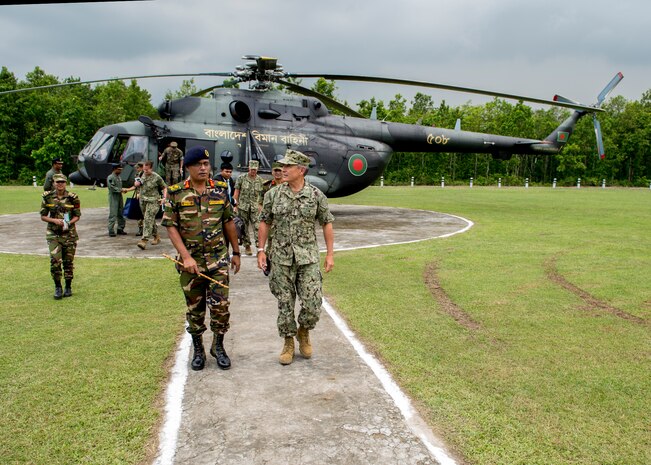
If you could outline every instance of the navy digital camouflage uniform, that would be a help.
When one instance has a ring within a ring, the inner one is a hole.
[[[183,157],[183,151],[178,148],[173,146],[169,146],[163,150],[161,161],[164,165],[165,171],[165,181],[167,185],[176,184],[181,180],[181,176],[180,163]]]
[[[321,191],[306,181],[304,188],[295,194],[285,182],[271,190],[265,195],[260,220],[272,226],[274,233],[271,248],[271,257],[270,290],[277,299],[279,311],[277,322],[279,336],[284,337],[294,337],[297,332],[294,310],[297,294],[300,299],[301,307],[297,323],[309,330],[313,330],[320,317],[322,298],[322,277],[319,265],[319,254],[315,228],[315,220],[322,226],[335,220],[329,209],[327,199]]]
[[[196,262],[200,272],[225,285],[229,284],[229,256],[224,231],[224,224],[233,220],[233,212],[228,197],[225,183],[211,180],[207,181],[206,191],[201,195],[191,187],[190,180],[170,186],[161,225],[166,227],[172,226],[177,229],[187,250]],[[189,273],[176,266],[180,273],[180,283],[184,293],[188,309],[187,313],[188,331],[193,336],[200,335],[206,330],[205,321],[206,306],[210,313],[210,328],[214,334],[224,334],[228,331],[230,315],[229,311],[228,288],[214,283],[198,275]]]
[[[55,282],[60,282],[62,277],[66,280],[72,280],[74,267],[73,263],[78,240],[78,236],[75,224],[71,224],[66,232],[62,227],[51,223],[47,223],[46,238],[50,255],[50,272]],[[81,216],[80,203],[77,194],[65,190],[63,198],[58,197],[56,191],[43,192],[40,211],[40,215],[58,219],[70,219]]]
[[[117,230],[122,231],[124,230],[126,223],[123,213],[124,203],[123,204],[122,185],[122,180],[120,175],[113,173],[107,177],[107,183],[109,202],[109,206],[108,229],[109,233],[113,232],[117,222]]]
[[[160,192],[167,187],[164,180],[156,172],[152,171],[150,175],[142,174],[140,177],[142,185],[139,188],[139,199],[141,208],[143,215],[143,232],[142,239],[147,241],[150,237],[158,235],[158,228],[156,222],[156,215],[160,207],[160,200],[161,196]]]
[[[264,179],[257,175],[254,179],[246,173],[239,176],[235,185],[235,190],[239,190],[239,196],[237,200],[238,216],[242,219],[244,226],[243,225],[242,244],[246,247],[251,247],[251,239],[249,235],[249,227],[252,227],[253,231],[255,247],[258,247],[259,206],[261,205],[264,193]]]

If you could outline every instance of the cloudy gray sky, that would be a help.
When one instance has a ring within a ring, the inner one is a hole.
[[[245,54],[275,56],[289,72],[365,74],[467,86],[548,99],[556,93],[592,105],[599,91],[619,70],[626,76],[613,93],[637,101],[651,86],[651,3],[646,0],[621,0],[617,2],[601,0],[383,0],[155,0],[147,1],[9,6],[0,6],[0,64],[22,79],[37,66],[61,79],[71,76],[86,80],[147,74],[233,71]],[[410,100],[418,90],[454,105],[466,102],[483,103],[485,97],[423,89],[339,82],[336,94],[353,105],[372,96],[388,101],[398,92]],[[152,94],[152,103],[157,106],[167,90],[178,90],[183,78],[140,80],[140,85]],[[221,83],[221,78],[198,78],[195,83],[201,88]],[[303,80],[303,84],[310,87],[313,81]]]

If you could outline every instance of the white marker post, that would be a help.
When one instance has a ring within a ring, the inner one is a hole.
[[[555,177],[553,180],[552,188],[554,188],[555,189],[557,184],[557,180]]]
[[[414,187],[414,178],[412,175],[411,180],[411,187]]]
[[[444,178],[443,176],[441,179],[441,188],[444,188],[445,187],[445,183]]]
[[[501,188],[502,183],[501,182],[501,178],[502,177],[498,178],[498,188]]]
[[[529,180],[527,177],[525,180],[525,189],[528,189],[529,185]]]
[[[472,188],[473,186],[473,177],[471,177],[470,180],[469,187]]]
[[[577,188],[580,188],[581,183],[581,179],[579,178],[578,177],[577,184]]]
[[[605,189],[606,185],[606,180],[604,179],[602,179],[602,188]]]
[[[380,181],[380,187],[384,187],[384,178],[385,177],[381,176]]]
[[[33,187],[37,187],[36,176],[33,176]]]

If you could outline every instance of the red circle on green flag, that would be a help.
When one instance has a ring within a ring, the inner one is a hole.
[[[368,165],[366,158],[362,155],[358,154],[353,154],[348,162],[348,166],[349,170],[353,175],[357,176],[361,176],[366,172]]]

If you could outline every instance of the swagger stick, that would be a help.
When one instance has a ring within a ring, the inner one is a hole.
[[[216,280],[211,277],[199,272],[198,275],[207,279],[212,282],[221,286],[229,290],[229,286],[220,282]],[[166,254],[162,254],[164,257],[179,265],[183,267],[183,263],[177,260]]]

